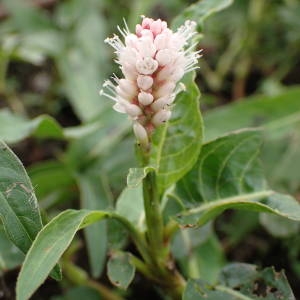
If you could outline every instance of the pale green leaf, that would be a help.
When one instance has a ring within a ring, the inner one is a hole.
[[[123,289],[127,289],[129,285],[132,281],[134,277],[135,273],[135,267],[132,263],[131,260],[131,256],[129,253],[119,252],[113,252],[110,258],[109,259],[107,266],[107,274],[110,281],[116,286]]]
[[[280,216],[267,214],[260,214],[260,219],[259,217],[260,222],[269,233],[276,237],[285,238],[299,233],[300,225],[300,223],[284,218]]]
[[[106,192],[102,182],[101,178],[98,174],[94,174],[84,173],[85,174],[80,174],[77,178],[79,188],[81,196],[80,197],[81,209],[97,210],[103,210],[108,208],[110,204],[110,199]],[[91,269],[93,277],[99,277],[103,269],[106,256],[107,248],[107,233],[106,222],[102,222],[100,223],[96,223],[84,229],[85,238],[86,238],[90,269]]]
[[[300,121],[300,87],[294,87],[286,90],[280,94],[275,96],[255,96],[247,98],[223,107],[217,108],[208,112],[204,115],[205,133],[205,140],[207,141],[212,140],[228,132],[246,127],[262,127],[274,133],[278,132],[280,128],[286,127]]]
[[[155,169],[151,167],[146,167],[144,168],[130,168],[129,171],[127,178],[127,186],[130,188],[135,188],[140,185],[149,172],[154,171],[155,171]]]
[[[187,20],[191,20],[195,21],[199,24],[198,25],[202,27],[205,20],[207,18],[211,15],[226,8],[232,4],[234,0],[201,0],[191,5],[184,10],[174,19],[173,23],[173,27],[176,28],[183,24]]]
[[[63,131],[59,124],[51,117],[46,115],[42,115],[38,117],[31,120],[28,120],[20,116],[13,114],[5,109],[0,111],[0,139],[8,143],[16,143],[32,135],[33,136],[41,138],[55,138],[59,139],[63,138]]]
[[[103,211],[73,210],[66,210],[53,219],[40,231],[27,254],[23,265],[19,274],[16,290],[17,296],[17,300],[27,300],[44,281],[61,256],[70,244],[76,232],[80,229],[109,216],[109,213]]]
[[[69,45],[56,60],[61,77],[63,81],[65,91],[75,112],[82,121],[89,121],[97,117],[105,108],[112,104],[105,98],[99,96],[99,91],[106,77],[105,67],[107,58],[105,45],[103,41],[106,37],[106,25],[94,2],[87,5],[83,6],[79,15],[72,25],[74,29],[67,35],[67,44]]]
[[[137,227],[143,230],[145,226],[144,227],[145,218],[142,187],[141,185],[135,188],[125,188],[122,192],[117,200],[116,209],[117,212],[131,222]]]
[[[199,108],[199,90],[194,82],[195,72],[188,73],[184,80],[186,91],[179,94],[176,99],[174,108],[172,110],[172,115],[171,120],[164,125],[157,129],[153,137],[150,162],[150,166],[152,166],[156,169],[159,189],[162,191],[173,184],[188,172],[192,167],[196,161],[202,145],[202,120]]]
[[[9,270],[15,268],[20,265],[22,263],[24,259],[24,255],[7,237],[5,233],[4,228],[1,224],[0,227],[0,271],[3,270]]]

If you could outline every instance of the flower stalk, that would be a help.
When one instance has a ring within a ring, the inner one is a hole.
[[[169,29],[166,22],[143,17],[141,24],[136,24],[135,33],[131,33],[126,24],[124,29],[118,28],[125,42],[117,35],[104,40],[115,49],[118,63],[123,74],[123,78],[119,78],[115,75],[104,83],[101,94],[115,101],[113,108],[118,112],[127,114],[133,123],[133,130],[138,143],[137,154],[143,168],[148,167],[151,154],[151,143],[152,135],[157,128],[169,120],[172,114],[171,110],[177,94],[186,88],[180,81],[185,73],[198,68],[196,64],[200,55],[200,51],[194,51],[195,44],[189,45],[190,40],[196,33],[195,28],[196,22],[188,21],[175,32]],[[184,279],[176,269],[170,253],[170,238],[166,235],[166,231],[171,235],[174,228],[166,230],[163,220],[161,208],[161,195],[158,190],[157,176],[156,171],[150,171],[143,180],[143,197],[146,223],[147,227],[146,236],[141,235],[128,225],[124,224],[133,235],[133,240],[142,257],[144,262],[136,258],[135,263],[143,274],[155,282],[174,299],[180,299],[186,283]]]

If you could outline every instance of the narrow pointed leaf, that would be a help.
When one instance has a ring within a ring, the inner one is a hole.
[[[102,222],[100,223],[96,223],[84,228],[84,232],[87,245],[87,249],[89,258],[89,262],[90,268],[94,277],[99,277],[103,269],[106,256],[107,246],[107,233],[106,222]],[[78,176],[78,183],[81,195],[81,209],[98,210],[103,210],[108,208],[110,203],[109,199],[105,192],[100,176],[97,174],[92,174],[86,173]]]
[[[21,141],[21,140],[30,136],[33,136],[41,138],[56,138],[60,139],[64,137],[63,131],[59,124],[51,117],[46,115],[42,115],[38,117],[31,120],[26,119],[20,116],[16,115],[5,109],[0,111],[0,139],[8,143],[15,143]]]
[[[178,15],[173,22],[173,27],[176,28],[181,25],[184,24],[185,20],[192,20],[196,21],[199,25],[199,26],[203,26],[203,21],[211,15],[226,8],[232,4],[234,0],[201,0],[186,8],[183,12]]]
[[[21,162],[13,152],[4,143],[0,142],[0,217],[3,223],[6,232],[11,241],[24,253],[27,252],[34,238],[42,227],[41,219],[37,201],[31,182]]]
[[[44,282],[51,270],[58,261],[71,242],[76,232],[82,228],[107,217],[109,213],[103,211],[73,210],[66,210],[53,219],[40,231],[27,254],[23,265],[19,274],[16,290],[17,296],[17,300],[25,300],[29,299],[36,289]]]

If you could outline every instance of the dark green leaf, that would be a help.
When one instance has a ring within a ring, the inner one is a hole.
[[[174,183],[187,173],[192,167],[196,161],[202,144],[202,120],[199,108],[199,91],[194,81],[195,73],[193,72],[186,75],[184,82],[186,86],[186,91],[181,93],[177,96],[172,114],[171,120],[157,130],[153,137],[150,163],[157,171],[158,184],[161,191],[162,191]]]
[[[270,184],[278,189],[282,191],[294,192],[298,191],[300,179],[298,171],[300,167],[300,156],[299,145],[300,137],[299,133],[300,123],[300,104],[299,100],[300,94],[300,87],[292,87],[287,89],[275,96],[254,96],[208,112],[204,117],[206,128],[205,136],[206,140],[211,140],[227,132],[245,127],[256,127],[261,126],[264,130],[264,145],[262,149],[262,159]]]
[[[24,253],[26,253],[35,237],[42,227],[41,219],[37,201],[33,188],[26,172],[21,162],[15,155],[4,143],[0,142],[0,216],[7,234],[13,243]]]
[[[54,203],[60,199],[62,195],[68,194],[69,197],[73,197],[74,193],[72,193],[72,187],[74,184],[74,180],[73,176],[70,171],[65,164],[59,161],[49,160],[34,164],[32,167],[28,168],[28,173],[31,180],[34,187],[35,185],[35,192],[40,204],[44,208],[46,208]]]
[[[135,267],[131,262],[131,257],[129,253],[119,252],[113,252],[108,262],[107,267],[107,273],[108,277],[112,283],[118,287],[123,289],[127,289],[129,285],[132,281],[134,277],[135,273]]]
[[[244,209],[272,213],[286,217],[293,220],[300,220],[300,205],[290,196],[277,194],[267,187],[258,159],[259,149],[261,141],[260,136],[257,131],[246,130],[223,137],[209,143],[204,146],[198,161],[193,168],[177,185],[175,198],[179,198],[183,201],[182,206],[187,209],[176,218],[183,224],[188,225],[198,224],[201,225],[218,215],[226,209],[231,208]]]
[[[21,162],[9,148],[2,142],[0,142],[0,217],[3,223],[7,236],[23,253],[27,253],[28,250],[37,234],[42,229],[42,222],[36,197],[30,180]],[[51,274],[51,276],[59,281],[61,277],[60,269],[57,265]]]
[[[195,279],[189,280],[183,296],[183,300],[263,300],[279,300],[283,299],[288,300],[295,300],[295,298],[283,272],[277,273],[270,267],[258,272],[255,266],[244,264],[233,264],[224,268],[220,277],[220,285],[210,285],[199,279]]]

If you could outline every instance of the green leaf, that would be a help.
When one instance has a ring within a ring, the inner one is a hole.
[[[232,4],[234,0],[201,0],[191,5],[187,8],[174,19],[172,26],[174,28],[176,28],[183,24],[187,20],[193,20],[197,22],[201,29],[206,18],[213,14],[226,8]]]
[[[130,188],[135,188],[141,184],[143,180],[147,175],[150,172],[156,170],[152,167],[147,167],[143,168],[131,168],[129,169],[129,173],[127,177],[127,186]]]
[[[42,227],[42,223],[37,201],[33,188],[26,172],[20,160],[16,156],[4,143],[0,142],[0,217],[3,223],[6,232],[11,241],[24,253],[26,253],[35,237]]]
[[[42,115],[32,120],[28,120],[20,116],[18,116],[5,109],[0,111],[0,139],[8,143],[16,143],[32,135],[39,138],[56,138],[60,139],[64,137],[62,129],[58,123],[51,117],[46,115]]]
[[[262,127],[275,133],[279,131],[279,128],[286,127],[300,121],[300,87],[287,88],[283,93],[272,97],[268,96],[253,96],[226,106],[209,111],[204,115],[205,133],[205,140],[208,141],[212,140],[228,132],[246,127]]]
[[[300,104],[299,100],[300,94],[300,87],[291,87],[284,90],[281,94],[274,96],[254,96],[208,112],[204,115],[204,120],[206,127],[205,137],[207,141],[215,138],[227,132],[245,127],[260,127],[264,129],[264,145],[262,149],[262,159],[270,184],[280,191],[297,192],[299,186],[300,176],[298,171],[300,167],[300,153],[299,149],[300,133]]]
[[[222,247],[216,236],[212,231],[211,223],[209,223],[204,226],[199,228],[182,228],[175,236],[171,247],[172,253],[179,265],[184,275],[188,278],[201,278],[210,283],[215,283],[219,273],[224,264],[224,256]]]
[[[73,175],[70,170],[63,162],[59,161],[50,160],[37,163],[27,169],[33,185],[36,187],[35,190],[36,195],[39,200],[40,206],[46,209],[51,206],[60,201],[72,198],[77,191],[73,191],[75,182]]]
[[[91,269],[93,277],[99,277],[103,269],[106,257],[107,251],[107,233],[106,222],[102,222],[100,223],[96,223],[84,229],[85,238],[86,238],[90,269]],[[80,195],[81,207],[82,209],[97,210],[103,210],[108,208],[110,204],[109,197],[106,192],[101,179],[100,175],[94,174],[85,173],[78,176],[78,184],[81,196]]]
[[[184,83],[186,87],[186,91],[181,93],[177,96],[172,114],[171,120],[157,130],[153,137],[151,152],[150,163],[157,171],[158,184],[160,191],[162,191],[177,181],[189,171],[196,161],[202,145],[202,120],[199,108],[199,91],[196,84],[194,83],[195,73],[191,72],[185,76]]]
[[[13,24],[18,30],[27,31],[34,31],[44,29],[48,29],[53,27],[50,20],[47,15],[43,10],[38,9],[33,5],[31,5],[25,1],[11,0],[4,0],[3,2],[4,6],[7,10],[11,16]]]
[[[122,192],[117,200],[116,209],[117,212],[124,217],[129,221],[133,223],[136,228],[137,226],[140,230],[144,230],[145,224],[144,225],[145,219],[142,185],[135,188],[125,188]]]
[[[266,184],[258,158],[260,144],[261,142],[260,135],[257,131],[249,130],[234,133],[223,137],[209,143],[204,146],[198,161],[193,168],[177,185],[174,197],[182,200],[182,205],[185,210],[177,216],[177,220],[182,224],[187,225],[202,225],[228,208],[244,209],[272,213],[294,220],[300,220],[300,204],[290,196],[277,194],[268,188]]]
[[[37,234],[42,229],[42,223],[39,209],[36,197],[30,180],[21,162],[11,150],[7,146],[7,145],[0,141],[0,218],[4,226],[5,231],[8,237],[23,253],[27,253],[28,250]],[[61,279],[61,275],[59,267],[57,265],[51,274],[54,279],[59,280]]]
[[[76,113],[82,121],[88,121],[97,117],[106,107],[111,105],[107,99],[99,96],[99,91],[106,77],[106,73],[105,69],[107,57],[103,41],[106,37],[106,25],[99,12],[97,5],[92,2],[88,5],[83,6],[78,17],[72,25],[73,29],[66,37],[68,46],[56,60],[61,77],[63,81],[65,91]]]
[[[293,221],[279,216],[266,214],[260,214],[260,222],[269,233],[276,237],[284,238],[289,237],[289,236],[298,234],[300,227],[300,223],[298,222]]]
[[[131,262],[131,256],[129,253],[119,252],[120,251],[112,253],[112,254],[107,264],[107,274],[110,281],[116,286],[123,289],[127,289],[129,285],[132,281],[134,277],[135,273],[135,267]]]
[[[21,265],[24,259],[24,255],[7,237],[5,233],[4,228],[1,224],[0,226],[0,273],[1,275],[1,270],[9,270]]]
[[[17,300],[27,300],[42,283],[47,277],[49,273],[71,242],[76,232],[80,229],[109,216],[108,212],[101,211],[75,210],[66,210],[53,219],[40,231],[27,254],[23,265],[19,274],[16,290],[17,296]]]
[[[244,264],[232,264],[225,267],[220,276],[220,285],[210,285],[199,279],[195,279],[189,280],[183,295],[183,300],[245,300],[258,300],[262,299],[267,300],[274,300],[278,299],[295,300],[293,293],[283,272],[276,273],[273,268],[267,268],[261,271],[258,271],[255,266]]]

